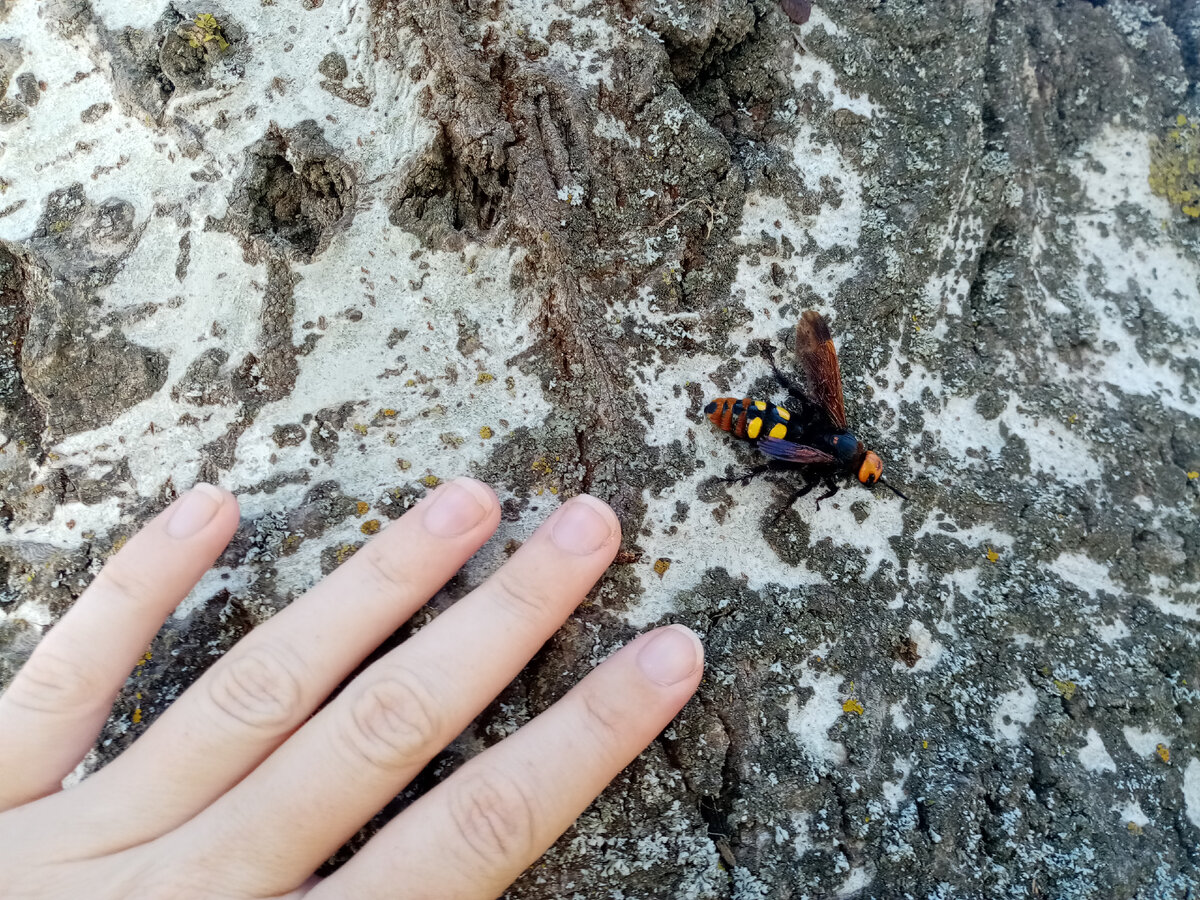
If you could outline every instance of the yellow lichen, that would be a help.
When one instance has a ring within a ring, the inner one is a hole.
[[[531,466],[532,471],[538,472],[539,474],[548,475],[552,473],[552,468],[544,457],[539,457],[538,459],[534,460]]]
[[[399,457],[396,461],[398,466],[402,470],[407,470],[411,468],[411,462],[407,460]]]
[[[1135,835],[1139,835],[1143,833],[1143,828],[1137,822],[1129,821],[1126,827],[1129,832]]]
[[[371,519],[362,523],[359,530],[366,535],[374,535],[380,530],[381,524],[379,519]]]
[[[1000,554],[990,546],[987,546],[985,556],[990,563],[996,563],[1000,557]]]
[[[380,410],[379,415],[380,415],[386,418],[395,418],[398,414],[396,410],[391,408],[385,408]]]
[[[1193,120],[1180,113],[1176,119],[1176,127],[1168,130],[1163,137],[1154,136],[1150,138],[1151,155],[1148,182],[1153,193],[1166,199],[1190,218],[1200,218],[1200,120]]]
[[[357,423],[352,426],[352,427],[355,432],[361,435],[365,436],[368,432],[368,428],[365,424]]]
[[[421,483],[430,488],[436,487],[442,483],[441,479],[436,476],[431,474],[420,479]]]
[[[1163,762],[1169,764],[1170,760],[1170,751],[1168,746],[1160,742],[1156,747],[1156,753]]]
[[[230,45],[223,35],[221,26],[217,18],[213,14],[204,13],[196,16],[192,24],[184,28],[181,34],[194,49],[202,49],[207,50],[213,48],[223,52],[228,49]]]
[[[843,712],[847,714],[852,713],[861,716],[865,711],[864,707],[858,699],[854,698],[850,698],[844,702],[842,706]]]
[[[335,551],[335,559],[338,565],[342,564],[357,552],[358,547],[351,544],[344,544]]]
[[[494,433],[492,429],[488,426],[485,425],[480,428],[479,434],[482,439],[486,440],[492,438]]]
[[[1054,684],[1059,693],[1068,701],[1072,699],[1077,689],[1077,685],[1071,681],[1066,681],[1055,679]]]
[[[661,579],[669,568],[671,564],[671,560],[664,558],[660,558],[655,561],[653,568],[658,577]]]
[[[367,513],[370,507],[369,503],[362,501],[357,501],[356,505],[357,515],[361,517]]]
[[[486,372],[482,372],[477,376],[476,383],[477,385],[490,382],[494,380],[494,375]]]

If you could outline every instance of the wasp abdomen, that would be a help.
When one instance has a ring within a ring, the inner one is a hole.
[[[792,413],[785,408],[760,400],[749,398],[726,398],[715,399],[705,407],[704,412],[715,425],[739,438],[751,441],[764,437],[786,438]]]

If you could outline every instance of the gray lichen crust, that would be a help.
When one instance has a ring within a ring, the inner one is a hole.
[[[238,493],[244,520],[226,552],[157,638],[121,695],[88,770],[125,748],[218,654],[334,568],[441,479],[470,473],[495,485],[505,508],[500,532],[417,619],[426,622],[495,569],[562,498],[587,490],[615,506],[626,534],[617,565],[533,665],[372,827],[468,757],[513,732],[639,629],[678,620],[703,634],[709,665],[697,699],[510,893],[511,898],[1182,897],[1200,888],[1200,231],[1180,206],[1150,191],[1151,138],[1195,117],[1200,6],[1163,0],[854,0],[816,5],[803,25],[773,1],[506,4],[449,0],[240,5],[0,2],[0,685],[136,527],[201,477]],[[816,509],[811,496],[786,509],[794,478],[725,484],[754,462],[752,450],[710,427],[701,410],[713,396],[779,396],[759,349],[768,340],[785,360],[794,321],[808,307],[828,315],[838,344],[851,422],[910,500],[852,485]]]

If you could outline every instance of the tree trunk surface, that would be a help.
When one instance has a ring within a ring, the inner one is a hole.
[[[125,4],[109,0],[0,1],[0,686],[127,536],[199,478],[236,492],[244,518],[229,548],[160,634],[124,690],[85,772],[122,751],[223,651],[330,571],[440,480],[468,473],[495,485],[505,508],[499,533],[395,641],[480,583],[564,498],[587,490],[616,508],[625,532],[618,564],[525,673],[331,867],[419,792],[547,707],[612,649],[653,624],[684,622],[703,636],[709,663],[698,697],[509,894],[510,898],[1185,897],[1196,890],[1200,844],[1200,142],[1195,126],[1200,4],[1194,0],[854,0],[816,4],[747,0],[502,3],[497,0]],[[766,341],[791,371],[794,325],[807,308],[827,316],[839,350],[850,423],[908,499],[852,482],[816,508],[814,492],[788,507],[794,472],[727,484],[762,458],[706,421],[703,405],[719,396],[783,399],[761,354]]]

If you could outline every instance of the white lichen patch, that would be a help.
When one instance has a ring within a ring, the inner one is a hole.
[[[1066,584],[1085,592],[1095,599],[1102,592],[1115,596],[1122,596],[1123,590],[1110,579],[1108,567],[1080,553],[1072,552],[1061,553],[1050,563],[1040,562],[1040,567],[1062,579]]]
[[[1092,205],[1094,215],[1080,219],[1075,232],[1074,249],[1083,264],[1075,289],[1097,321],[1097,333],[1086,356],[1091,374],[1124,392],[1154,397],[1166,406],[1196,415],[1200,414],[1200,398],[1180,367],[1144,357],[1137,348],[1135,337],[1104,293],[1119,295],[1134,291],[1142,300],[1170,320],[1180,332],[1180,340],[1161,347],[1179,360],[1200,356],[1200,268],[1193,257],[1182,255],[1168,229],[1162,229],[1153,241],[1122,225],[1121,204],[1142,208],[1159,220],[1167,221],[1174,215],[1166,200],[1151,193],[1146,177],[1130,177],[1129,172],[1150,172],[1150,151],[1144,133],[1109,125],[1086,146],[1071,168]],[[1086,271],[1102,272],[1101,293],[1097,293]]]
[[[945,336],[947,328],[947,316],[960,316],[972,284],[969,272],[964,271],[960,261],[976,258],[984,242],[983,223],[978,215],[968,211],[974,199],[974,184],[969,171],[964,171],[958,187],[951,220],[945,223],[936,258],[945,262],[944,271],[934,274],[925,285],[925,299],[928,309],[936,319],[930,334],[931,338],[940,339]]]
[[[1014,543],[1013,536],[990,525],[980,524],[967,525],[959,522],[948,512],[934,507],[913,535],[913,540],[919,540],[928,535],[938,535],[960,544],[965,548],[985,555],[988,547],[1000,553],[1011,553]]]
[[[828,734],[843,714],[841,688],[844,678],[802,668],[796,680],[796,687],[812,689],[813,695],[801,706],[793,693],[788,699],[787,708],[789,730],[812,764],[820,768],[844,764],[847,755],[845,745],[829,738]]]
[[[912,720],[905,708],[905,701],[897,701],[889,706],[889,714],[891,718],[892,726],[895,730],[903,732],[907,731],[912,725]]]
[[[1158,753],[1160,747],[1169,747],[1169,738],[1161,731],[1152,727],[1144,730],[1133,726],[1125,726],[1122,730],[1127,744],[1133,752],[1143,757],[1150,757]]]
[[[1020,743],[1024,728],[1033,722],[1036,715],[1037,701],[1037,692],[1023,677],[1018,688],[1000,695],[994,709],[991,722],[993,735],[996,740],[1011,743]]]
[[[1093,728],[1088,728],[1085,745],[1077,751],[1080,764],[1089,771],[1099,773],[1116,771],[1116,766],[1108,752],[1098,732]]]
[[[1150,820],[1145,814],[1136,800],[1131,799],[1121,804],[1114,805],[1113,809],[1116,811],[1121,824],[1127,826],[1132,825],[1140,828],[1150,824]]]
[[[1200,584],[1173,582],[1161,575],[1151,575],[1149,579],[1151,589],[1145,596],[1154,606],[1164,613],[1186,620],[1196,622],[1200,621]]]
[[[232,567],[218,566],[207,571],[188,595],[179,605],[173,613],[174,618],[183,619],[190,615],[200,606],[209,602],[221,591],[227,592],[231,598],[246,599],[252,596],[254,584],[254,575],[249,567]]]
[[[1195,826],[1200,828],[1200,760],[1193,758],[1188,761],[1184,770],[1182,788],[1185,810],[1188,820]]]
[[[830,159],[828,173],[815,168],[812,160],[802,160],[802,147],[805,139],[816,145],[816,134],[810,133],[798,141],[794,163],[813,181],[812,188],[817,189],[821,175],[834,180],[844,200],[837,210],[823,210],[820,216],[798,218],[781,198],[756,192],[749,192],[745,199],[741,224],[735,243],[743,246],[758,243],[765,235],[776,240],[786,236],[811,238],[820,250],[840,247],[852,250],[857,247],[862,225],[861,185],[851,169],[840,169],[840,160]],[[752,330],[748,337],[769,337],[777,329],[795,325],[775,317],[764,295],[775,292],[763,287],[770,265],[743,255],[730,294],[742,300],[746,308],[755,318],[745,327]],[[782,264],[786,279],[808,286],[820,297],[832,300],[839,286],[855,274],[853,258],[817,268],[817,253],[797,254]],[[831,314],[831,326],[838,341],[846,338]],[[827,315],[834,312],[829,305],[818,310]]]
[[[846,878],[837,889],[836,893],[838,897],[850,897],[855,896],[868,887],[873,880],[872,867],[867,866],[853,867]]]
[[[1110,622],[1102,622],[1094,623],[1094,629],[1098,639],[1109,645],[1113,645],[1131,635],[1131,631],[1123,619],[1115,618]]]
[[[885,780],[882,785],[881,793],[883,798],[888,804],[892,813],[896,813],[909,795],[905,788],[905,784],[916,763],[916,754],[910,754],[906,756],[896,756],[893,761],[893,771],[898,775],[895,780]]]
[[[606,18],[587,14],[597,8],[579,0],[561,0],[557,2],[512,5],[505,27],[519,37],[540,45],[537,49],[544,49],[548,63],[573,73],[578,84],[583,88],[593,88],[606,84],[612,86],[610,58],[618,33]],[[564,40],[561,31],[557,36],[551,34],[551,26],[569,24],[569,39]]]
[[[850,94],[838,84],[837,72],[831,64],[814,53],[802,52],[797,46],[793,51],[791,75],[792,86],[797,93],[803,92],[806,87],[813,86],[829,105],[832,110],[847,110],[865,118],[872,118],[878,113],[878,106],[867,94]],[[836,34],[836,25],[817,7],[812,10],[809,28],[824,27]]]

